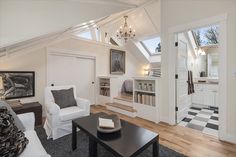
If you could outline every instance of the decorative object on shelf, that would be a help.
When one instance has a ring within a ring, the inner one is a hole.
[[[103,115],[98,118],[98,123],[97,130],[102,133],[113,133],[118,131],[121,130],[121,123],[119,117],[116,115]],[[109,123],[110,124],[114,124],[114,127],[110,127]],[[109,127],[106,127],[107,126]]]
[[[121,74],[120,75],[125,73],[125,51],[118,50],[112,49],[110,49],[110,74],[119,74],[117,75]]]
[[[33,97],[35,94],[35,73],[32,71],[0,71],[0,76],[2,79],[4,92],[3,93],[3,97],[4,95],[5,99],[11,99],[29,97]]]
[[[133,39],[135,36],[135,30],[131,28],[133,27],[130,25],[129,27],[127,22],[128,16],[124,16],[125,22],[123,26],[120,26],[119,30],[117,30],[117,32],[116,36],[120,39],[121,39],[123,38],[126,43],[129,39]]]
[[[159,68],[147,68],[149,69],[144,69],[144,76],[151,77],[160,77],[161,75],[161,69]]]

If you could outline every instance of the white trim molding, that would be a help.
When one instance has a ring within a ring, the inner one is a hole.
[[[228,134],[227,131],[227,76],[227,23],[227,14],[222,14],[220,15],[219,15],[200,20],[169,28],[168,31],[168,52],[170,53],[168,57],[169,63],[174,63],[173,66],[169,66],[169,91],[170,101],[169,120],[169,124],[174,125],[175,123],[175,79],[176,55],[175,51],[176,52],[174,44],[175,42],[175,35],[178,33],[193,29],[210,25],[215,24],[219,24],[219,29],[220,33],[219,40],[220,42],[219,47],[219,51],[225,53],[220,53],[219,76],[219,92],[220,90],[219,97],[219,139],[227,141],[234,142],[236,141],[236,137]]]

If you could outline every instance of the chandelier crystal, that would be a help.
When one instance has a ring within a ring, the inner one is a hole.
[[[127,42],[127,40],[132,39],[135,37],[135,31],[136,30],[132,29],[131,25],[129,26],[128,27],[127,20],[128,16],[124,16],[125,22],[123,26],[120,26],[119,30],[117,30],[117,34],[116,35],[118,39],[124,39],[125,42]]]

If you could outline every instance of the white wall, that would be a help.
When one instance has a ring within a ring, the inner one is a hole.
[[[228,89],[227,94],[228,104],[223,104],[227,106],[227,135],[235,140],[236,138],[236,125],[235,121],[236,117],[236,99],[235,95],[236,91],[236,77],[232,74],[236,69],[236,52],[235,54],[236,46],[236,28],[236,1],[232,0],[197,0],[161,0],[161,21],[162,35],[161,33],[162,41],[162,75],[163,79],[162,94],[162,104],[166,106],[162,113],[170,117],[170,108],[167,106],[171,106],[170,99],[172,99],[170,96],[170,92],[175,89],[171,89],[170,85],[172,85],[171,81],[174,80],[174,75],[169,75],[170,70],[173,63],[171,62],[170,58],[173,53],[168,48],[168,44],[171,39],[169,39],[168,29],[180,25],[187,24],[193,22],[197,20],[205,19],[211,17],[222,14],[227,13],[227,31],[228,29],[227,36],[227,69],[225,69],[227,72]]]
[[[131,8],[126,5],[121,5],[110,2],[104,3],[91,3],[84,1],[84,2],[73,0],[37,0],[0,0],[0,47],[8,45],[36,37],[46,34],[64,30],[65,29],[78,24],[106,16],[124,10]]]
[[[39,48],[41,49],[33,50],[29,53],[28,53],[21,55],[13,56],[9,58],[5,59],[0,59],[0,70],[12,71],[35,71],[35,97],[29,98],[25,98],[21,99],[22,104],[23,103],[35,101],[39,101],[42,105],[44,102],[44,95],[43,97],[44,92],[44,88],[46,84],[46,48]]]
[[[23,71],[28,70],[35,71],[36,75],[36,92],[34,98],[24,98],[20,100],[23,102],[38,101],[42,104],[44,104],[44,89],[47,83],[47,79],[46,72],[47,67],[46,63],[47,49],[70,50],[74,52],[79,52],[77,53],[83,55],[96,56],[96,76],[105,76],[109,75],[109,69],[110,61],[109,63],[110,52],[110,48],[115,48],[108,45],[101,44],[94,42],[89,42],[84,40],[80,40],[72,38],[59,43],[49,46],[46,50],[46,47],[40,48],[36,50],[27,50],[28,53],[24,53],[25,50],[20,51],[13,54],[19,54],[16,56],[12,56],[9,58],[0,60],[0,70],[18,70]],[[126,71],[125,75],[122,75],[122,79],[128,78],[142,74],[143,66],[142,62],[135,57],[132,53],[126,51]]]

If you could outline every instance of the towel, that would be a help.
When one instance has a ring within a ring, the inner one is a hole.
[[[194,87],[192,75],[192,71],[188,71],[188,82],[187,80],[188,86],[188,95],[189,95],[195,92],[194,89]]]

